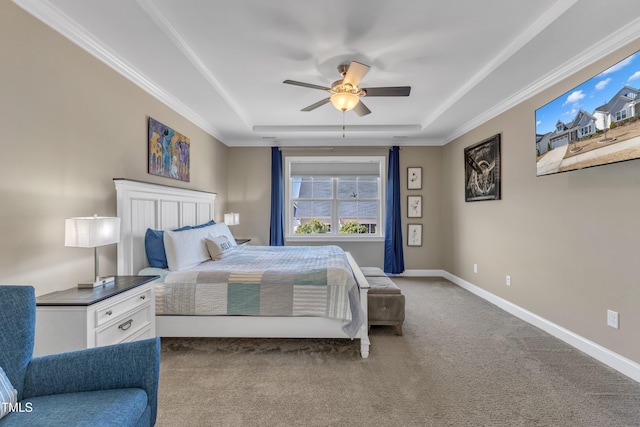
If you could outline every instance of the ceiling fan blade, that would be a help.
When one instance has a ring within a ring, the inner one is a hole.
[[[326,98],[313,104],[309,106],[302,109],[300,110],[303,111],[311,111],[317,108],[330,102],[330,98]]]
[[[318,85],[311,84],[307,83],[290,80],[286,80],[282,83],[288,84],[315,89],[323,90],[326,91],[330,90],[330,88]]]
[[[411,90],[411,86],[401,86],[397,87],[382,87],[362,88],[365,92],[367,96],[409,96]]]
[[[362,79],[368,72],[370,68],[368,65],[363,64],[356,61],[352,61],[348,68],[345,76],[343,82],[350,84],[356,88]]]
[[[365,115],[372,113],[360,99],[360,102],[355,106],[353,110],[357,115],[361,117]]]

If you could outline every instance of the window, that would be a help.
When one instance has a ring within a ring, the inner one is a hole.
[[[623,109],[623,110],[617,112],[616,115],[616,121],[619,121],[627,118],[627,114],[626,110]]]
[[[285,199],[286,207],[285,218],[286,238],[302,240],[320,240],[381,238],[383,234],[382,217],[382,186],[380,178],[383,174],[385,157],[379,156],[364,157],[346,156],[334,157],[287,157],[285,163]]]

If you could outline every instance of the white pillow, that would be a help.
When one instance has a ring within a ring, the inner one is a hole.
[[[221,236],[226,236],[232,246],[238,246],[227,224],[223,223],[216,223],[216,224],[206,228],[209,234],[214,237]]]
[[[226,236],[210,236],[204,240],[210,255],[213,260],[219,260],[223,258],[225,254],[234,249],[235,247],[231,244]]]
[[[5,373],[3,369],[0,366],[0,419],[7,415],[16,404],[17,402],[17,390],[13,388],[13,387]]]
[[[197,228],[177,232],[175,231],[166,230],[163,237],[167,259],[168,267],[170,271],[179,271],[188,269],[196,266],[205,261],[209,260],[210,256],[205,243],[205,239],[209,234],[213,226],[209,227]]]

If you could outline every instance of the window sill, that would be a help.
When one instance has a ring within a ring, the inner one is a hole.
[[[315,236],[305,235],[303,236],[289,236],[285,237],[285,242],[364,242],[368,243],[375,242],[384,242],[384,236],[344,236],[346,235],[339,236],[335,235],[323,236]]]

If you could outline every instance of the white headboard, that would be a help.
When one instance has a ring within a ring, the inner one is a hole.
[[[114,179],[117,195],[117,215],[121,220],[121,239],[117,246],[117,257],[118,275],[137,275],[140,270],[148,265],[145,250],[144,239],[147,228],[160,230],[173,229],[187,225],[198,225],[214,219],[214,201],[217,194],[118,178]]]

